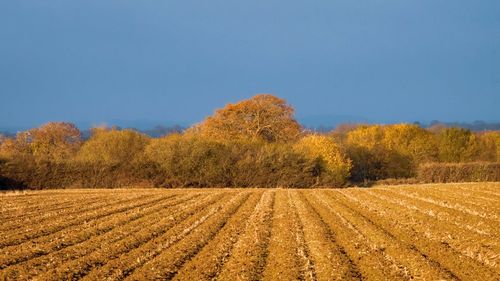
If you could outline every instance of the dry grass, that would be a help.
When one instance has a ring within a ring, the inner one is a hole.
[[[325,189],[298,190],[288,189],[190,189],[62,190],[0,193],[0,280],[172,280],[388,280],[500,280],[500,183],[459,184],[435,184],[331,190]]]

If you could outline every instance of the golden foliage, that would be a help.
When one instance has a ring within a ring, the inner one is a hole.
[[[190,131],[198,132],[207,137],[221,140],[250,138],[255,140],[260,139],[269,142],[276,142],[289,141],[297,138],[301,132],[301,127],[294,118],[294,109],[284,100],[269,94],[259,94],[250,99],[239,102],[235,104],[228,104],[223,108],[216,111],[214,115],[209,117]]]
[[[295,146],[295,149],[311,158],[319,159],[325,173],[321,176],[325,178],[325,180],[333,183],[337,185],[343,185],[349,177],[352,166],[351,160],[346,157],[338,145],[334,142],[333,138],[322,135],[308,135],[299,140]]]
[[[348,181],[359,182],[392,178],[399,179],[417,176],[419,164],[435,162],[460,163],[477,161],[500,162],[500,131],[475,133],[465,129],[446,128],[443,124],[426,129],[414,124],[372,125],[349,124],[338,126],[336,130],[327,135],[304,135],[303,129],[294,118],[294,110],[285,100],[269,94],[259,94],[249,99],[225,106],[199,124],[182,133],[154,139],[135,131],[100,128],[93,128],[91,138],[82,144],[80,131],[71,123],[54,122],[17,134],[15,138],[7,138],[0,135],[0,180],[5,179],[11,186],[14,181],[29,187],[53,186],[53,179],[68,178],[69,185],[77,185],[85,175],[92,174],[92,187],[104,183],[111,187],[123,173],[130,179],[125,182],[150,181],[155,185],[173,186],[309,187],[314,186],[340,186]],[[115,176],[106,176],[115,169]]]
[[[439,148],[439,156],[441,161],[446,162],[467,162],[476,160],[477,157],[481,148],[478,139],[478,137],[469,130],[461,128],[446,128],[441,131],[437,136]]]
[[[81,134],[77,127],[73,123],[57,122],[51,122],[37,128],[18,133],[15,139],[6,139],[0,146],[0,154],[9,158],[15,157],[32,156],[37,160],[58,162],[67,160],[71,158],[76,154],[82,143]]]
[[[345,144],[354,163],[354,175],[358,180],[367,179],[380,179],[390,177],[396,178],[412,176],[418,163],[429,161],[435,161],[437,158],[437,146],[433,134],[418,126],[409,124],[398,124],[394,125],[368,125],[360,126],[353,130],[347,132]]]
[[[0,158],[11,159],[20,154],[16,140],[11,138],[8,138],[3,140],[0,144]]]
[[[417,125],[406,124],[402,124],[388,125],[384,126],[380,125],[365,126],[361,126],[347,133],[347,140],[348,144],[359,146],[370,150],[383,149],[391,150],[412,158],[417,161],[435,161],[437,153],[436,143],[431,133]]]
[[[112,129],[110,130],[99,128],[101,129],[94,129],[92,137],[80,148],[77,159],[82,161],[93,162],[97,162],[111,164],[127,164],[133,161],[143,152],[144,148],[149,141],[149,137],[136,131],[127,129],[123,130]]]
[[[480,144],[479,155],[477,160],[486,161],[496,162],[500,162],[500,131],[489,131],[478,135],[479,140]]]
[[[431,133],[417,125],[405,124],[396,124],[394,125],[386,126],[384,129],[384,137],[382,142],[389,150],[394,150],[403,155],[410,157],[416,162],[435,161],[437,154],[436,144],[435,139]]]

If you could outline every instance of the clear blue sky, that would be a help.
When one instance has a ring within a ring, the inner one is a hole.
[[[389,122],[437,119],[447,121],[500,120],[500,1],[418,0],[271,1],[165,0],[125,1],[88,0],[12,1],[0,0],[0,127],[33,126],[52,120],[98,123],[114,120],[137,120],[190,123],[200,121],[217,107],[260,93],[273,93],[288,100],[296,108],[298,117],[325,116],[351,116],[377,122]]]

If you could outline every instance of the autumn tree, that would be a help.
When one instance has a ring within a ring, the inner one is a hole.
[[[25,143],[18,142],[17,138],[6,138],[0,145],[0,158],[11,159],[13,159],[18,158],[16,159],[25,158],[33,158],[28,145],[24,144]]]
[[[351,174],[353,181],[374,180],[388,177],[386,160],[388,152],[382,144],[383,136],[383,131],[382,126],[376,125],[374,126],[364,125],[348,132],[345,142],[345,146],[349,157],[353,162],[353,168]]]
[[[481,146],[479,153],[478,160],[495,162],[500,162],[500,131],[490,131],[479,134],[478,136]]]
[[[161,138],[153,139],[147,146],[144,152],[146,159],[155,163],[168,175],[169,179],[170,185],[175,186],[228,186],[230,181],[228,170],[231,166],[229,162],[230,158],[229,152],[227,148],[223,143],[197,136],[184,136],[180,134],[172,134]]]
[[[228,104],[223,108],[216,111],[214,115],[209,117],[191,130],[200,133],[201,135],[220,140],[233,139],[243,139],[247,138],[256,140],[260,139],[269,142],[281,142],[293,140],[297,138],[301,132],[301,127],[298,122],[294,119],[294,109],[282,99],[269,94],[259,94],[250,99],[233,104]]]
[[[74,156],[77,152],[82,142],[81,137],[81,133],[77,127],[72,123],[58,122],[50,122],[38,128],[31,129],[17,134],[15,138],[6,140],[1,144],[0,153],[7,156],[9,158],[25,156],[30,156],[37,160],[57,162],[67,160]]]
[[[439,157],[441,161],[446,162],[463,162],[474,161],[478,153],[479,145],[477,138],[470,130],[461,128],[446,128],[440,132],[437,136],[439,145]]]
[[[149,137],[136,131],[128,129],[124,130],[110,129],[96,128],[92,130],[92,135],[90,139],[84,143],[78,154],[78,160],[90,162],[97,162],[107,164],[127,164],[131,162],[141,155],[146,145],[149,141]]]
[[[429,132],[417,125],[410,124],[383,125],[361,126],[347,133],[346,142],[349,157],[353,160],[354,167],[353,174],[356,180],[371,179],[396,178],[414,176],[417,167],[420,163],[437,160],[437,145],[432,133]]]
[[[361,126],[363,126],[362,124],[348,123],[344,123],[337,125],[335,129],[330,132],[329,135],[331,135],[339,145],[343,146],[345,143],[347,138],[347,134],[352,131]]]
[[[406,124],[397,124],[386,126],[384,128],[384,133],[383,144],[387,149],[396,151],[401,154],[410,157],[416,164],[426,162],[431,162],[436,161],[438,152],[437,148],[437,144],[432,133],[414,124]]]
[[[18,145],[15,139],[16,138],[4,138],[0,143],[0,158],[7,159],[12,159],[16,157],[20,156],[20,150],[18,149]]]
[[[295,146],[296,150],[303,153],[310,158],[315,158],[319,160],[323,171],[321,176],[322,184],[327,184],[340,186],[345,184],[350,175],[350,171],[352,167],[351,160],[346,157],[339,147],[334,141],[332,137],[320,135],[308,135],[301,139]]]

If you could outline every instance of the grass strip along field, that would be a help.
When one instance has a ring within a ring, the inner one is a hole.
[[[0,280],[293,280],[500,280],[500,183],[446,184],[337,189],[170,189],[66,190],[35,191],[22,193],[5,193],[0,196]]]

